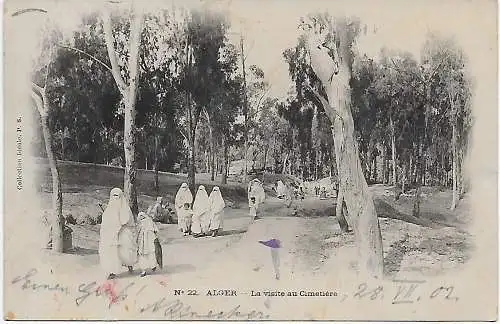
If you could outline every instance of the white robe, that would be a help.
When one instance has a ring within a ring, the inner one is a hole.
[[[210,209],[209,198],[204,186],[200,185],[197,192],[193,206],[193,210],[192,225],[191,229],[194,234],[208,233],[210,220]]]
[[[210,218],[209,230],[215,230],[222,229],[223,225],[223,219],[224,213],[225,203],[222,197],[219,187],[214,187],[209,197],[210,208],[211,220]]]
[[[157,238],[158,228],[154,222],[149,216],[145,216],[139,223],[139,228],[137,240],[138,246],[138,263],[140,268],[144,270],[154,268],[158,266],[156,258],[156,253],[154,241]]]
[[[253,197],[255,197],[255,208],[258,209],[259,205],[263,203],[265,199],[265,192],[262,185],[260,181],[256,179],[254,179],[249,183],[248,190],[248,195],[249,205],[250,205],[252,196]]]
[[[100,264],[106,274],[118,274],[123,270],[123,266],[133,266],[137,261],[137,252],[134,217],[120,188],[116,188],[111,191],[110,198],[108,205],[102,216],[102,221],[100,229],[99,254]]]
[[[286,186],[284,184],[280,179],[277,184],[277,189],[276,189],[278,198],[279,197],[283,197],[286,196],[287,192]]]
[[[187,232],[191,225],[191,215],[190,210],[186,211],[184,208],[184,204],[187,203],[191,204],[193,200],[192,194],[187,184],[183,183],[179,189],[176,195],[175,200],[175,208],[178,220],[178,228],[183,232]]]

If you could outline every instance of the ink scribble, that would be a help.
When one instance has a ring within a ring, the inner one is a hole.
[[[43,9],[37,8],[26,8],[28,9],[24,9],[14,12],[11,16],[13,17],[21,15],[25,13],[32,12],[38,12],[47,13],[47,11]]]

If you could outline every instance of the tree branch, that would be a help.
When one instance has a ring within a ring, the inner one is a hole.
[[[329,108],[331,108],[335,115],[339,117],[339,118],[343,123],[343,119],[342,116],[339,115],[336,110],[331,107],[327,99],[319,93],[316,89],[309,85],[307,85],[307,86],[314,95],[319,99],[323,106],[325,111]]]
[[[73,50],[82,54],[83,54],[92,59],[103,66],[104,67],[110,72],[113,73],[112,69],[106,64],[100,60],[96,58],[96,57],[81,50],[80,49],[65,45],[59,44],[56,45],[59,46],[59,47],[68,49]]]
[[[43,107],[43,103],[41,98],[33,89],[31,92],[31,96],[35,102],[35,105],[41,117],[47,116],[47,115]]]
[[[44,91],[45,91],[47,84],[48,77],[49,73],[49,70],[52,58],[52,48],[50,48],[49,55],[49,60],[47,64],[45,76],[44,87],[43,86]]]
[[[112,30],[110,14],[106,12],[102,17],[103,23],[103,27],[105,39],[107,50],[111,65],[111,71],[119,89],[124,95],[127,87],[122,77],[120,72],[120,68],[118,64],[115,50],[114,45],[114,38],[112,32]]]
[[[137,95],[138,73],[138,59],[140,55],[140,46],[143,21],[144,16],[143,16],[142,12],[136,12],[131,23],[130,39],[129,60],[128,64],[129,70],[129,93],[126,99],[135,104],[136,93]]]
[[[189,145],[189,140],[188,138],[182,130],[183,129],[179,127],[179,131],[184,138],[188,143],[189,146],[190,144]]]
[[[32,86],[33,90],[37,90],[35,91],[39,92],[39,95],[42,96],[42,94],[44,90],[44,89],[33,82],[32,81]]]

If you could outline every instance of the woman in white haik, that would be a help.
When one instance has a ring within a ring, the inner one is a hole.
[[[113,279],[121,272],[123,266],[127,266],[130,273],[133,271],[133,267],[137,262],[136,226],[132,212],[123,194],[122,190],[118,188],[114,188],[110,193],[110,197],[109,202],[102,216],[102,221],[100,229],[99,252],[100,265],[108,276],[108,279]]]
[[[253,179],[255,180],[250,181],[248,187],[248,196],[250,212],[250,216],[252,221],[256,218],[259,213],[259,207],[265,200],[265,192],[263,188],[262,183],[257,179]]]
[[[176,212],[178,219],[178,228],[184,235],[188,235],[191,231],[191,224],[192,222],[191,208],[185,208],[187,203],[190,207],[193,201],[193,197],[191,192],[186,182],[182,184],[177,193],[175,199],[175,206]]]
[[[207,234],[209,229],[210,215],[210,209],[209,198],[204,186],[200,185],[197,192],[193,205],[193,212],[192,225],[191,229],[194,237],[199,237]]]
[[[213,237],[217,236],[222,229],[223,225],[223,220],[225,204],[220,190],[218,186],[214,186],[209,197],[210,209],[211,210],[210,215],[211,216],[209,228],[210,232]]]

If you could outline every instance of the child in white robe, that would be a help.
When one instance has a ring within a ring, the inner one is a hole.
[[[138,258],[139,266],[142,270],[141,277],[145,276],[148,269],[154,272],[159,264],[157,259],[156,254],[155,240],[158,239],[158,228],[149,215],[141,211],[138,216],[139,222],[139,228],[137,241],[138,245]]]
[[[178,210],[179,223],[179,227],[184,236],[191,234],[191,229],[193,213],[189,203],[184,203],[184,204],[183,208]]]

